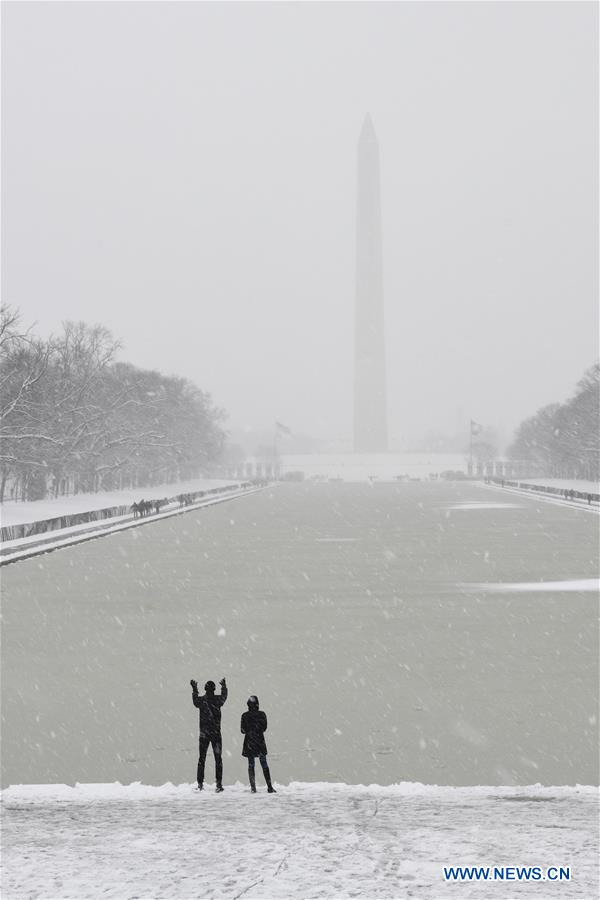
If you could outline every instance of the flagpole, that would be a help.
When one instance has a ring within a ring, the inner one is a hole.
[[[472,476],[473,472],[473,440],[472,442],[473,434],[473,423],[470,419],[470,442],[469,465],[469,475]]]

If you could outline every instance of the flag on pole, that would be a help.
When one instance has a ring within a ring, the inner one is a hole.
[[[482,432],[483,428],[482,424],[478,423],[471,419],[470,423],[471,431],[471,436],[477,436]]]
[[[277,430],[278,428],[279,433],[284,434],[291,435],[291,429],[284,425],[278,421],[276,421],[275,423]]]

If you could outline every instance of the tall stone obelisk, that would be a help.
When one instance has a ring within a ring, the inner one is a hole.
[[[388,449],[386,393],[386,373],[382,266],[379,146],[371,118],[367,113],[360,135],[358,145],[358,179],[357,212],[354,395],[354,449],[355,453],[384,452]]]

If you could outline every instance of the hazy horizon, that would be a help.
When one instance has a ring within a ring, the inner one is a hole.
[[[324,4],[225,3],[9,3],[3,3],[3,297],[45,336],[67,318],[106,325],[124,344],[120,359],[191,379],[229,413],[228,429],[269,430],[276,418],[296,432],[327,440],[351,439],[357,141],[364,115],[371,114],[380,145],[390,445],[435,429],[453,433],[460,416],[494,426],[504,436],[542,405],[566,399],[598,355],[597,172],[597,5],[589,3],[348,3]]]

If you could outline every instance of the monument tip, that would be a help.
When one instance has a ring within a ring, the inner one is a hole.
[[[370,114],[368,112],[365,116],[360,134],[359,141],[361,143],[378,141]]]

